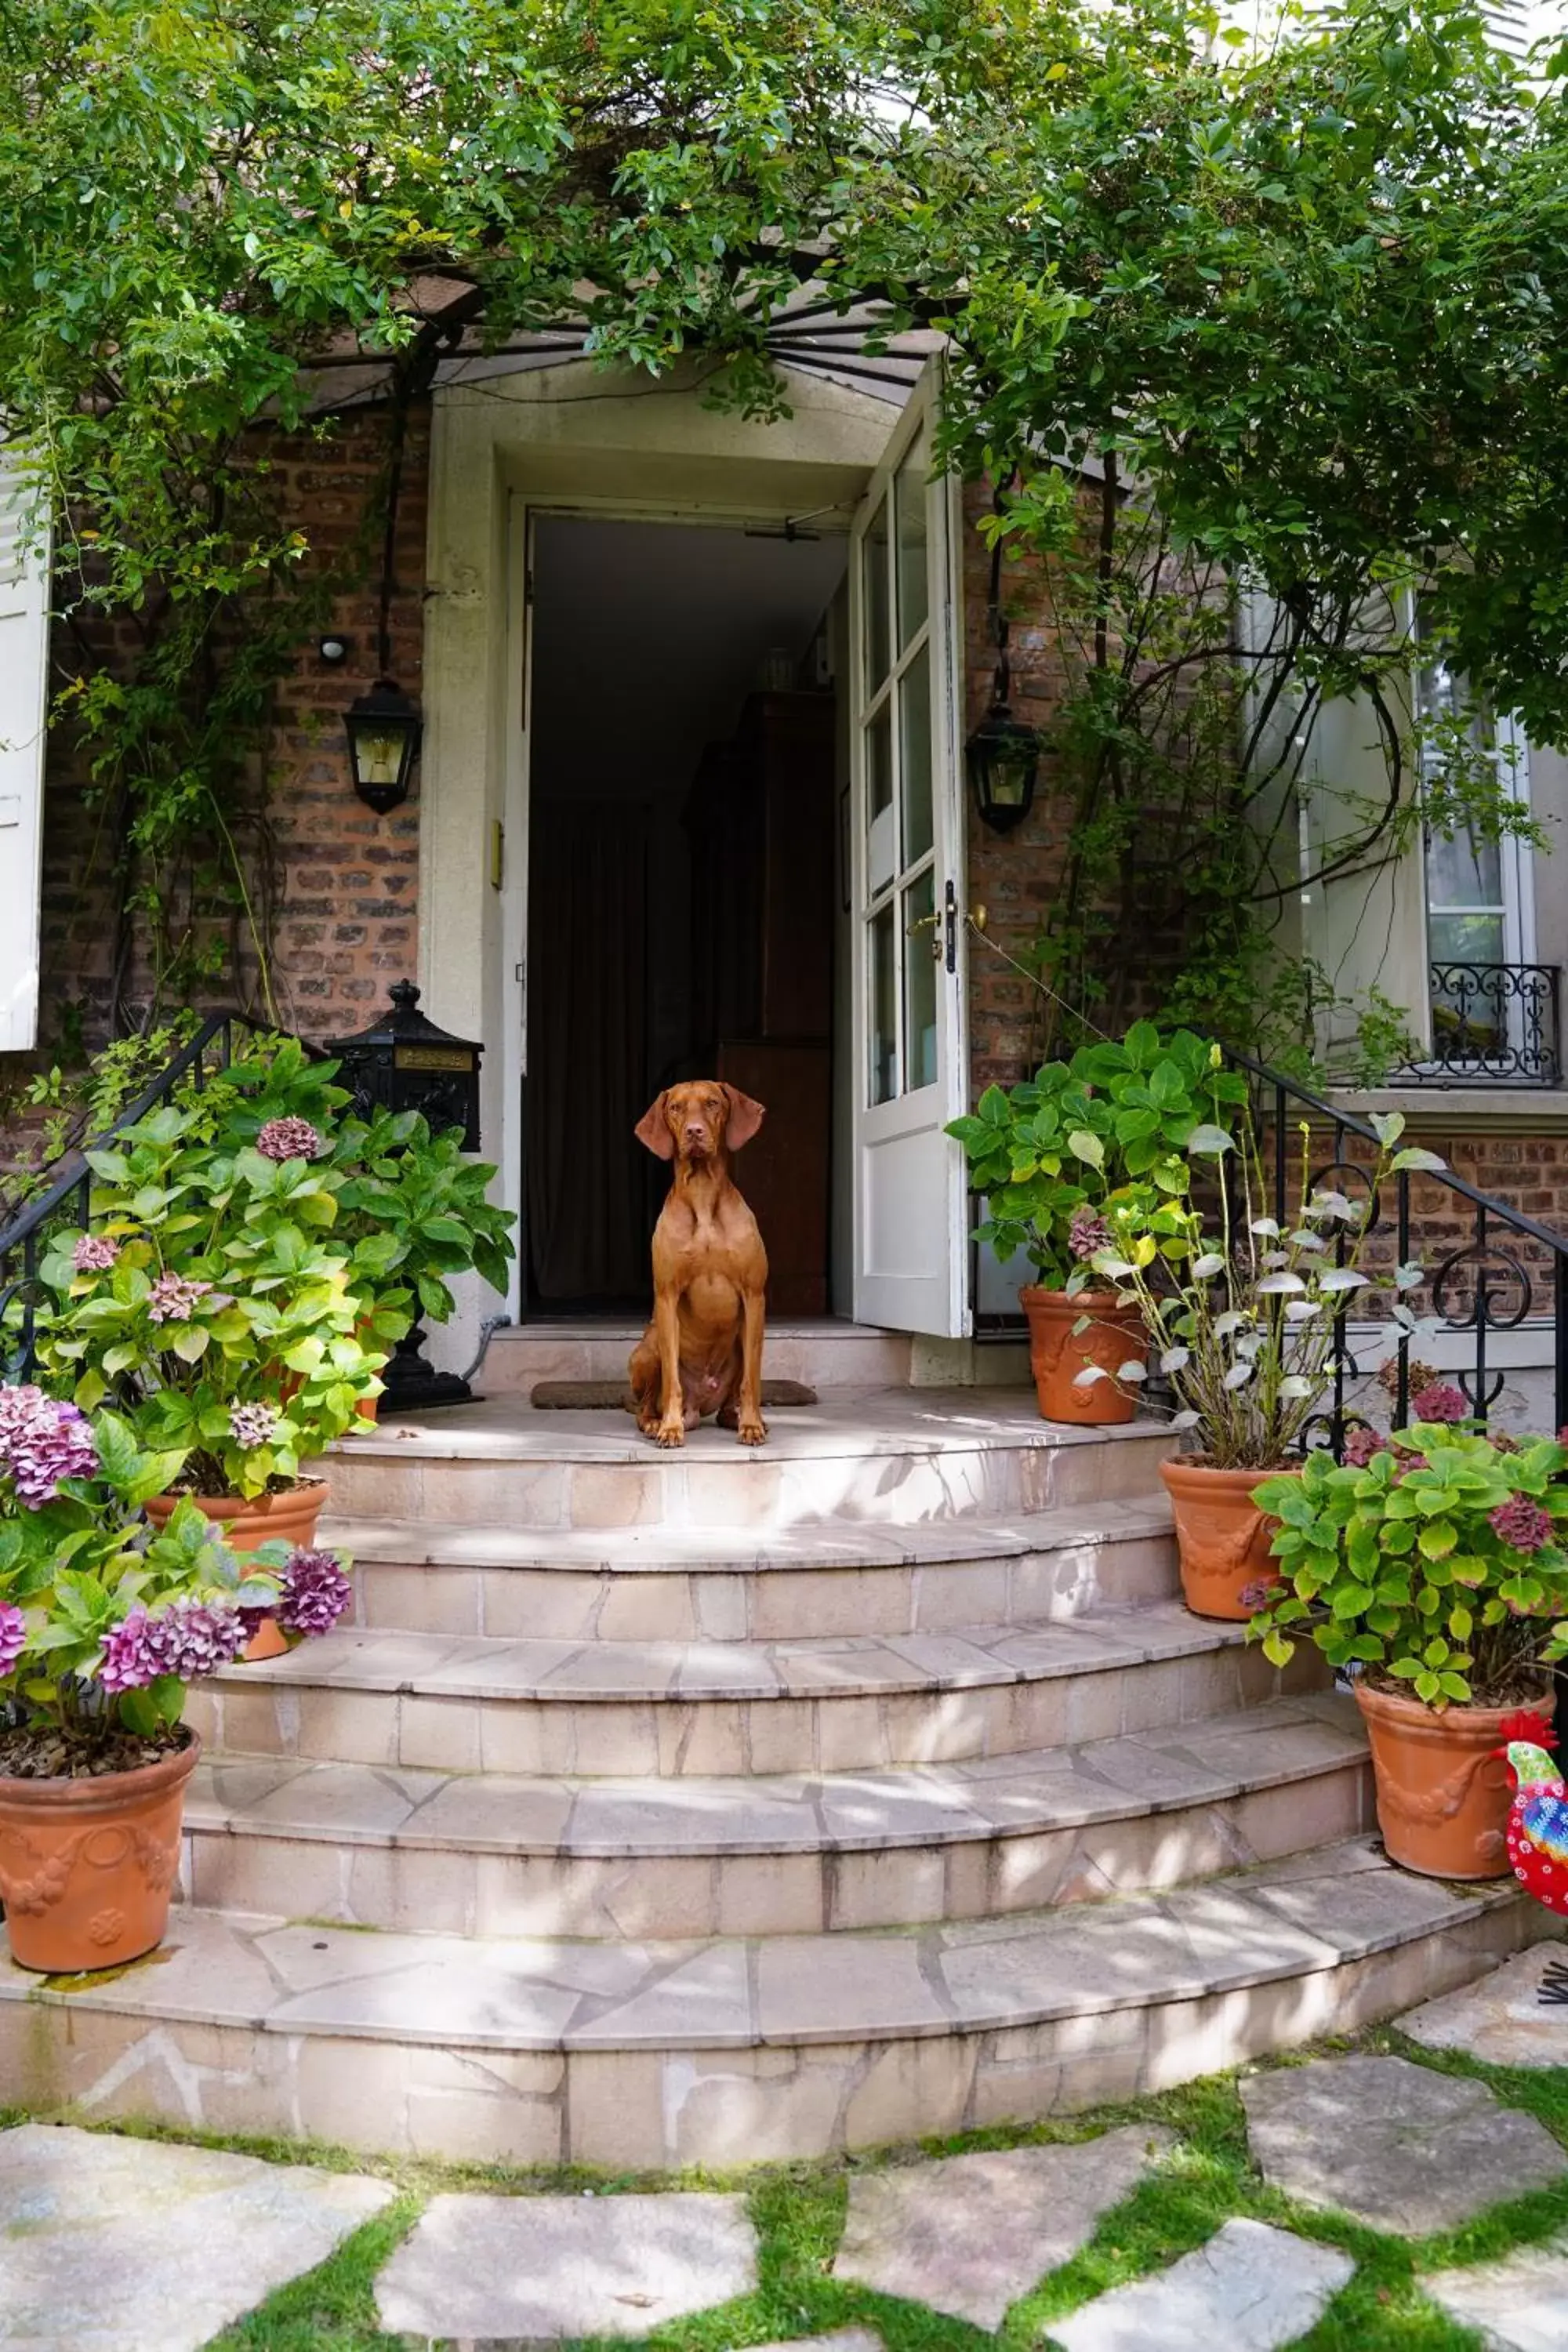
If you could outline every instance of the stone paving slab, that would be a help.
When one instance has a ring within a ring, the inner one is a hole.
[[[993,2332],[1010,2305],[1087,2242],[1103,2215],[1132,2191],[1150,2165],[1170,2146],[1169,2135],[1137,2125],[1112,2131],[1091,2142],[978,2153],[851,2178],[845,2232],[832,2269],[835,2278],[930,2306]]]
[[[1480,2330],[1489,2352],[1561,2352],[1568,2343],[1568,2241],[1560,2240],[1552,2244],[1519,2250],[1496,2263],[1428,2275],[1420,2281],[1424,2291],[1457,2322]]]
[[[1308,2332],[1331,2297],[1350,2280],[1354,2263],[1340,2251],[1310,2243],[1287,2231],[1247,2219],[1232,2219],[1207,2242],[1163,2272],[1111,2291],[1050,2328],[1050,2339],[1065,2352],[1276,2352]]]
[[[1268,2182],[1307,2203],[1341,2210],[1378,2231],[1421,2236],[1456,2227],[1489,2207],[1562,2180],[1568,2172],[1568,2153],[1533,2117],[1502,2105],[1485,2083],[1440,2075],[1399,2057],[1353,2056],[1253,2075],[1240,2084],[1253,2156]]]
[[[72,2127],[25,2125],[0,2134],[0,2345],[31,2352],[195,2352],[284,2284],[317,2266],[395,2196],[391,2186],[377,2180],[190,2147],[110,2137]]]
[[[1401,2031],[1426,2047],[1462,2051],[1480,2061],[1506,2066],[1568,2066],[1568,2005],[1542,2005],[1537,1997],[1544,1971],[1565,1958],[1564,1942],[1554,1937],[1515,1956],[1475,1983],[1426,2003],[1398,2021]]]
[[[741,2197],[665,2192],[609,2197],[455,2195],[437,2196],[377,2278],[376,2299],[382,2328],[419,2337],[544,2342],[584,2336],[643,2336],[670,2322],[753,2291],[757,2284],[756,2236]]]

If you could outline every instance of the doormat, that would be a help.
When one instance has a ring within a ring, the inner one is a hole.
[[[536,1382],[529,1398],[533,1408],[543,1410],[633,1410],[630,1389],[623,1380],[557,1380]],[[807,1384],[792,1380],[765,1379],[761,1389],[763,1409],[816,1405],[817,1391]]]

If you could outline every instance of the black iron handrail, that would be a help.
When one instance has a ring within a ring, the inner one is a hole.
[[[1413,1084],[1553,1086],[1561,1076],[1560,1023],[1561,973],[1557,967],[1531,963],[1434,962],[1428,970],[1428,1000],[1431,1011],[1431,1048],[1424,1059],[1405,1066],[1399,1076]]]
[[[1488,1333],[1521,1327],[1535,1306],[1536,1284],[1528,1257],[1545,1257],[1540,1278],[1549,1285],[1553,1326],[1554,1431],[1568,1424],[1568,1237],[1485,1193],[1447,1168],[1419,1171],[1420,1181],[1440,1186],[1467,1208],[1472,1238],[1424,1272],[1433,1310],[1446,1330],[1474,1333],[1474,1365],[1458,1373],[1457,1385],[1483,1425],[1505,1382],[1488,1364]],[[1313,1168],[1314,1181],[1344,1177],[1364,1185],[1370,1171],[1346,1155],[1352,1136],[1376,1149],[1381,1139],[1370,1122],[1332,1106],[1294,1081],[1238,1051],[1228,1051],[1226,1060],[1248,1076],[1262,1113],[1260,1141],[1274,1189],[1275,1214],[1282,1225],[1289,1216],[1289,1156],[1285,1147],[1292,1104],[1310,1114],[1310,1124],[1331,1131],[1331,1155]],[[1352,1304],[1349,1295],[1337,1314],[1332,1402],[1326,1416],[1329,1443],[1341,1454],[1347,1424],[1345,1382],[1363,1376],[1347,1342]],[[1394,1173],[1393,1220],[1375,1195],[1369,1203],[1374,1233],[1386,1224],[1399,1266],[1410,1263],[1414,1232],[1411,1201],[1412,1171]],[[1396,1426],[1407,1419],[1410,1407],[1410,1335],[1400,1326],[1392,1416]],[[1530,1245],[1523,1251],[1497,1237],[1497,1227]],[[1468,1290],[1472,1299],[1468,1314],[1456,1311]]]
[[[70,1213],[68,1222],[86,1227],[89,1221],[92,1175],[85,1161],[86,1151],[101,1148],[165,1102],[187,1075],[198,1089],[205,1084],[208,1050],[217,1045],[216,1068],[227,1068],[233,1057],[236,1027],[268,1034],[268,1025],[237,1010],[225,1009],[206,1015],[190,1039],[106,1129],[67,1154],[60,1175],[0,1231],[0,1376],[13,1381],[27,1379],[36,1361],[38,1266],[44,1235],[64,1210]],[[9,1341],[14,1309],[20,1309],[16,1344]]]

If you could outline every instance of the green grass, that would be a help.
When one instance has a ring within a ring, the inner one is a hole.
[[[1247,2215],[1345,2251],[1357,2263],[1355,2274],[1294,2352],[1479,2352],[1479,2336],[1447,2320],[1420,2292],[1422,2272],[1485,2262],[1568,2231],[1568,2184],[1492,2209],[1458,2231],[1413,2242],[1385,2236],[1333,2212],[1301,2206],[1268,2188],[1251,2166],[1236,2076],[1224,2075],[1088,2114],[818,2163],[768,2167],[740,2173],[623,2174],[366,2156],[342,2147],[132,2124],[95,2127],[372,2174],[393,2184],[396,2200],[317,2269],[283,2289],[215,2341],[210,2352],[424,2352],[423,2342],[384,2335],[375,2324],[375,2275],[434,2193],[479,2189],[523,2195],[563,2189],[607,2195],[655,2186],[731,2189],[745,2194],[760,2241],[759,2289],[747,2297],[649,2336],[654,2352],[742,2352],[744,2347],[858,2327],[872,2329],[892,2352],[975,2352],[990,2342],[1008,2352],[1044,2352],[1052,2323],[1108,2289],[1160,2270],[1204,2242],[1231,2215]],[[829,2274],[853,2173],[968,2150],[1083,2140],[1119,2124],[1160,2125],[1173,2139],[1172,2154],[1100,2225],[1088,2245],[1011,2309],[996,2339],[954,2318],[836,2281]],[[1530,2112],[1568,2148],[1568,2069],[1505,2069],[1413,2045],[1394,2029],[1380,2029],[1270,2063],[1359,2050],[1394,2052],[1440,2072],[1485,2080],[1504,2102]],[[0,2111],[0,2126],[23,2119]]]

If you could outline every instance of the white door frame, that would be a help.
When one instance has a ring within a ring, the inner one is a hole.
[[[895,686],[921,659],[921,630],[900,646],[897,543],[888,559],[889,666],[884,678],[867,678],[866,549],[870,524],[894,513],[898,471],[934,417],[941,383],[941,362],[931,362],[900,418],[856,517],[851,550],[847,677],[851,769],[853,1297],[856,1320],[949,1339],[970,1334],[967,1182],[963,1150],[943,1130],[967,1106],[966,863],[963,776],[962,491],[951,474],[926,482],[924,507],[932,839],[930,853],[908,858],[898,835],[903,823],[903,747],[895,716]],[[910,961],[930,954],[935,969],[934,1072],[930,1082],[908,1089]],[[876,980],[868,941],[878,917],[888,924],[895,1018],[890,1078],[874,1087],[871,1075]],[[874,716],[888,713],[887,866],[872,875],[868,740]],[[923,893],[929,873],[932,932],[911,929],[906,902]]]

